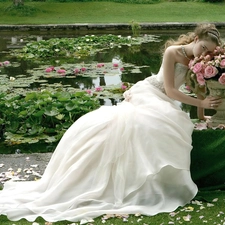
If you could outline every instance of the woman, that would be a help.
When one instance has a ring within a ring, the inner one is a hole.
[[[50,222],[63,220],[78,221],[82,219],[94,218],[103,214],[129,214],[140,213],[146,215],[153,215],[163,212],[170,212],[187,203],[195,196],[198,190],[191,178],[190,167],[191,136],[193,129],[193,125],[186,113],[181,110],[177,101],[203,108],[217,107],[220,103],[220,99],[214,98],[207,98],[203,100],[193,98],[181,93],[178,89],[184,82],[188,63],[193,57],[212,52],[220,42],[219,33],[213,24],[204,24],[197,27],[194,33],[184,35],[174,42],[170,41],[166,43],[166,48],[163,58],[162,66],[158,74],[139,82],[124,94],[125,100],[116,106],[103,106],[98,109],[83,116],[72,125],[64,135],[57,147],[49,163],[43,176],[39,181],[29,182],[6,182],[4,189],[0,193],[0,213],[7,215],[10,220],[18,220],[23,217],[32,222],[39,216]]]

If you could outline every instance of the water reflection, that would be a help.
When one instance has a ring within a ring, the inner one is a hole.
[[[131,66],[126,67],[126,71],[123,73],[119,73],[114,69],[110,75],[104,74],[104,72],[98,74],[97,78],[89,77],[85,77],[77,76],[77,78],[71,79],[66,78],[68,77],[54,78],[48,79],[48,83],[51,84],[57,83],[59,82],[64,85],[70,85],[75,88],[85,89],[89,89],[94,88],[99,86],[103,86],[116,85],[122,82],[136,83],[136,82],[145,78],[152,74],[152,70],[156,72],[160,64],[160,55],[155,53],[151,53],[151,43],[149,43],[149,47],[136,46],[135,52],[132,47],[124,46],[120,48],[113,48],[106,51],[102,51],[93,56],[90,56],[84,59],[55,59],[57,58],[47,60],[43,63],[46,65],[60,66],[60,64],[77,63],[86,64],[93,62],[107,63],[111,62],[115,59],[119,59],[125,64],[133,64],[137,66],[145,66],[140,68],[138,72],[133,70],[135,69]],[[2,68],[2,73],[8,74],[8,77],[16,77],[22,74],[28,77],[33,75],[28,73],[31,69],[36,68],[40,66],[40,62],[36,62],[35,60],[26,61],[15,58],[10,58],[11,63],[16,63],[20,66]],[[9,60],[7,54],[1,54],[1,58],[0,61]],[[43,84],[40,82],[35,82],[30,86],[37,88]],[[44,76],[39,79],[46,79]]]
[[[158,42],[143,43],[141,46],[130,46],[117,47],[99,52],[95,56],[90,56],[85,59],[73,59],[69,61],[68,59],[58,59],[60,63],[78,63],[99,62],[103,63],[110,62],[115,58],[119,59],[124,63],[130,63],[141,67],[139,73],[132,71],[132,68],[126,68],[126,73],[118,74],[113,76],[109,76],[102,74],[95,78],[91,77],[78,77],[74,79],[61,78],[59,79],[48,79],[48,84],[61,83],[64,85],[70,85],[73,87],[83,89],[91,89],[100,86],[106,86],[116,84],[123,82],[135,83],[146,78],[147,77],[157,73],[161,64],[161,54],[160,50],[164,43],[169,38],[176,38],[183,31],[173,31],[171,29],[169,33],[159,33],[163,31],[153,32],[158,35]],[[23,47],[27,43],[31,41],[39,41],[59,37],[73,37],[82,35],[86,35],[84,33],[76,34],[72,33],[68,34],[59,32],[52,35],[48,33],[42,34],[38,33],[20,34],[22,33],[16,34],[14,31],[13,34],[9,33],[3,34],[0,35],[0,61],[8,60],[8,54],[10,50]],[[41,64],[33,60],[29,61],[20,60],[12,57],[10,60],[19,64],[17,67],[7,67],[2,70],[2,74],[6,74],[10,77],[16,77],[21,75],[32,76],[29,72],[30,69],[36,68]],[[192,118],[196,118],[196,111],[195,107],[188,107],[184,105],[184,110],[188,112]],[[106,99],[101,101],[101,104],[108,105],[114,105],[121,99]],[[54,58],[44,62],[47,64],[57,66],[57,60]],[[34,82],[28,87],[33,88],[37,88],[44,84],[40,82]],[[132,35],[131,33],[123,34],[124,31],[115,31],[121,35]],[[39,79],[45,79],[43,76]],[[153,31],[149,31],[150,34]]]
[[[161,55],[160,48],[168,38],[172,37],[176,38],[180,33],[182,31],[175,31],[171,33],[171,30],[170,33],[156,33],[159,37],[157,42],[144,43],[140,46],[130,46],[132,47],[124,46],[120,48],[117,47],[99,52],[95,56],[90,56],[85,59],[50,59],[44,63],[56,66],[65,63],[78,63],[99,62],[104,63],[111,62],[114,58],[119,59],[124,63],[129,63],[140,67],[140,73],[134,72],[132,67],[126,67],[126,72],[124,73],[113,75],[108,75],[103,73],[96,77],[83,77],[79,76],[73,79],[69,79],[66,77],[61,77],[60,79],[52,78],[47,80],[48,84],[62,83],[64,85],[69,85],[76,88],[85,89],[91,89],[100,86],[107,86],[124,82],[135,83],[146,78],[147,77],[157,73],[161,64]],[[42,35],[38,34],[14,34],[0,34],[0,62],[7,60],[9,51],[18,48],[20,48],[30,41],[39,41],[57,37],[73,37],[85,34],[63,34],[61,33],[52,35],[48,33]],[[32,75],[29,71],[40,66],[40,62],[36,62],[35,60],[28,61],[12,58],[9,60],[16,63],[20,66],[0,68],[0,76],[7,74],[8,77],[18,77],[24,74],[28,80]],[[53,151],[55,148],[55,144],[43,144],[42,147],[39,143],[36,150],[34,145],[31,150],[29,145],[20,145],[24,152],[33,152],[42,150],[43,151]],[[192,107],[187,105],[182,105],[184,111],[185,111],[189,114],[191,118],[196,118],[196,107]],[[101,105],[115,105],[122,100],[110,98],[108,99],[100,99]],[[16,146],[10,146],[6,151],[2,145],[0,148],[3,153],[14,153],[18,147]],[[38,88],[45,83],[39,82],[33,82],[27,86],[30,88]],[[46,77],[40,77],[40,80],[46,80]],[[119,35],[122,32],[117,31]]]

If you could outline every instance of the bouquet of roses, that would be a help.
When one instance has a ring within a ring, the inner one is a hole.
[[[212,54],[204,56],[196,57],[192,60],[189,63],[189,74],[192,78],[193,79],[197,80],[197,82],[200,86],[204,86],[206,84],[206,80],[212,79],[217,81],[220,83],[225,85],[225,46],[221,47],[218,46],[214,51]]]

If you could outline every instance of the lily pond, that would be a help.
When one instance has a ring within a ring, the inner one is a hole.
[[[114,105],[123,100],[122,93],[138,81],[158,72],[161,62],[161,54],[160,49],[168,38],[177,38],[178,32],[162,33],[150,32],[136,36],[131,33],[123,34],[118,31],[113,34],[64,34],[60,33],[52,35],[47,34],[8,33],[1,33],[0,38],[0,141],[0,154],[16,153],[49,152],[54,151],[56,145],[68,127],[77,119],[84,114],[97,108],[101,105]],[[183,110],[190,114],[191,118],[196,118],[196,108],[182,105]]]

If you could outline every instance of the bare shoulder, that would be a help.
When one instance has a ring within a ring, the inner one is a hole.
[[[177,46],[169,46],[165,51],[165,55],[174,55],[174,57],[177,53],[179,47]]]
[[[180,46],[176,46],[178,45],[174,46],[170,46],[165,50],[164,55],[164,59],[169,62],[172,62],[172,60],[175,64],[175,62],[179,62],[181,59],[181,55],[179,50]]]

